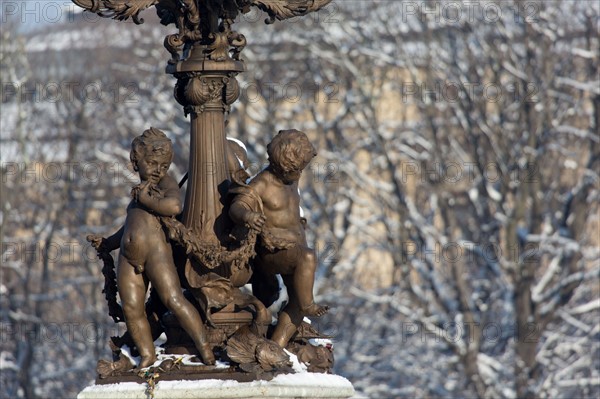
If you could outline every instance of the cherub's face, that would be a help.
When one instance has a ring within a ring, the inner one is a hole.
[[[158,183],[165,175],[169,169],[170,163],[170,155],[161,155],[157,156],[156,155],[152,156],[145,156],[137,162],[137,166],[141,181],[149,181],[154,184]]]

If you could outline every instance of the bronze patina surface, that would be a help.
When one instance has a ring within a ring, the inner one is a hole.
[[[247,155],[240,145],[226,139],[225,128],[230,107],[241,93],[235,76],[246,69],[240,54],[248,41],[231,27],[236,16],[256,7],[268,14],[267,24],[317,11],[332,0],[72,0],[80,7],[104,17],[143,23],[140,12],[154,6],[163,25],[174,24],[179,32],[167,36],[163,44],[171,55],[165,71],[176,77],[175,98],[190,117],[190,151],[185,200],[181,203],[178,183],[167,173],[173,154],[171,142],[162,131],[151,127],[133,140],[131,151],[132,166],[139,174],[141,182],[133,188],[124,226],[110,237],[87,236],[104,262],[105,293],[114,322],[125,322],[128,330],[123,336],[111,338],[112,360],[99,360],[97,382],[146,381],[153,383],[160,379],[194,379],[217,378],[239,380],[268,379],[281,372],[292,372],[290,359],[285,349],[297,355],[310,371],[329,372],[334,361],[331,345],[314,346],[313,338],[327,338],[303,322],[304,317],[319,317],[327,312],[328,307],[314,303],[313,288],[317,262],[314,250],[308,247],[305,234],[306,220],[300,213],[299,179],[316,152],[304,133],[293,129],[280,131],[268,146],[269,166],[250,181],[246,169]],[[269,308],[280,291],[276,276],[280,274],[289,294],[289,301],[278,314],[275,326]],[[158,357],[153,341],[166,332],[167,341]],[[184,363],[175,354],[196,355]],[[118,249],[119,253],[116,263],[111,253]],[[149,284],[151,288],[149,299],[144,303]],[[252,293],[242,287],[251,283]],[[227,368],[217,361],[229,362]]]

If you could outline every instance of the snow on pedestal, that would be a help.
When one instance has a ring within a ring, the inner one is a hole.
[[[154,392],[154,398],[180,398],[185,399],[250,398],[348,398],[354,396],[354,390],[349,380],[337,375],[304,372],[302,373],[278,375],[270,381],[257,381],[242,383],[231,380],[199,380],[161,381],[157,383]],[[129,383],[118,383],[120,384],[93,385],[86,388],[78,394],[77,399],[110,399],[117,398],[128,399],[148,399],[147,384]]]

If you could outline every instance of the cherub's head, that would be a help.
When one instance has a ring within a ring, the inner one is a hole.
[[[299,180],[302,171],[316,155],[316,150],[309,141],[305,133],[294,129],[289,130],[280,130],[267,147],[267,151],[271,167],[278,177],[287,185]]]
[[[172,142],[163,132],[155,128],[151,127],[140,136],[136,137],[132,142],[130,157],[134,170],[139,172],[141,180],[145,181],[149,180],[156,183],[164,177],[171,163],[173,156]]]

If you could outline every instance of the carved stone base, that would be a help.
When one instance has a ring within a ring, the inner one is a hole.
[[[154,387],[152,394],[155,399],[166,398],[209,399],[224,398],[347,398],[354,396],[354,390],[350,381],[340,376],[328,374],[312,373],[299,373],[295,374],[281,374],[269,381],[240,382],[231,380],[221,380],[209,379],[193,381],[188,380],[168,381],[160,381]],[[93,385],[86,388],[78,394],[77,399],[97,399],[120,398],[129,399],[149,397],[149,385],[128,382],[119,384],[101,385]]]
[[[235,333],[240,327],[248,325],[252,322],[252,313],[243,310],[234,313],[225,311],[212,314],[212,320],[216,327],[207,327],[207,341],[214,347],[222,347],[227,338]],[[162,319],[168,341],[162,346],[166,349],[165,353],[180,354],[192,354],[199,355],[191,339],[180,326],[174,315],[169,314]]]
[[[157,378],[157,385],[161,381],[192,380],[207,380],[211,379],[230,380],[241,382],[248,382],[256,380],[269,380],[273,378],[273,374],[265,372],[260,374],[238,371],[234,368],[215,368],[211,366],[197,366],[193,367],[187,366],[183,366],[176,370],[170,370],[167,372],[159,372]],[[100,379],[96,378],[96,386],[121,384],[122,383],[133,383],[146,385],[146,381],[144,377],[137,374],[133,371],[119,373]]]

